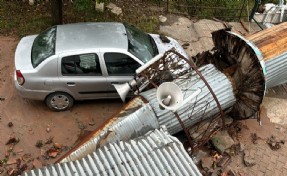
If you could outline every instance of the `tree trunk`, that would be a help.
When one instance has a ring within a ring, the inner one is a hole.
[[[61,23],[63,23],[62,10],[62,0],[51,0],[52,6],[52,21],[53,25],[63,24]]]

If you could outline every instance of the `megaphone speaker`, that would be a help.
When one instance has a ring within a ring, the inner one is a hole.
[[[158,87],[156,95],[157,97],[157,99],[162,110],[162,108],[163,108],[171,110],[175,110],[180,106],[183,101],[183,95],[181,90],[175,83],[171,82],[164,82]]]
[[[138,83],[134,80],[129,81],[128,83],[118,84],[111,84],[114,86],[122,101],[125,102],[125,99],[130,90],[132,90],[137,84]]]
[[[115,88],[120,97],[123,102],[125,102],[125,99],[127,95],[131,89],[129,83],[126,83],[122,84],[112,84]]]

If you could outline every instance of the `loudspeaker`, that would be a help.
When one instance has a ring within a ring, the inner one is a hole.
[[[127,95],[131,89],[128,83],[123,83],[125,84],[112,84],[115,88],[117,91],[117,92],[119,95],[122,101],[125,102],[125,99]]]
[[[131,82],[120,84],[111,84],[114,86],[122,101],[125,102],[125,99],[130,90],[132,90],[137,84],[138,83],[134,80],[129,81]]]
[[[177,110],[179,106],[181,106],[182,101],[183,103],[183,95],[181,90],[175,83],[171,82],[163,82],[157,89],[157,94],[156,92],[157,99],[159,103],[160,107],[171,110]]]

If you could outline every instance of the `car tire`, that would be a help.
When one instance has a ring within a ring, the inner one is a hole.
[[[74,103],[74,99],[68,94],[63,92],[56,92],[47,96],[46,100],[45,101],[46,104],[49,108],[50,109],[54,111],[64,111],[68,110],[72,107]]]

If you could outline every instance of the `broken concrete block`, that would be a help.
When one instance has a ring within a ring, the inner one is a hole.
[[[111,12],[116,15],[119,16],[117,15],[122,15],[122,9],[118,7],[116,7],[112,9]]]
[[[256,164],[254,158],[247,154],[245,154],[243,159],[244,161],[245,166],[247,167],[251,167],[255,165]]]
[[[199,161],[201,161],[201,159],[208,156],[209,155],[205,152],[201,150],[199,150],[193,155],[193,157],[194,155],[193,160],[196,164],[199,164]]]
[[[213,164],[213,161],[211,157],[205,157],[201,159],[201,165],[203,169],[207,171],[210,170]]]
[[[104,3],[103,2],[99,3],[96,1],[95,4],[95,10],[100,12],[104,12]]]
[[[122,10],[119,6],[118,8],[115,4],[111,3],[109,3],[106,7],[110,10],[111,10],[112,13],[116,15],[122,15]]]
[[[211,138],[211,141],[214,146],[221,154],[224,153],[225,150],[229,148],[233,145],[235,144],[233,140],[229,135],[227,132],[228,131],[221,131],[216,134],[216,135]]]
[[[166,17],[162,15],[159,16],[159,20],[162,24],[163,23],[167,21],[167,17]]]
[[[112,9],[118,6],[114,5],[116,4],[110,3],[109,3],[106,7],[111,10]]]

